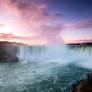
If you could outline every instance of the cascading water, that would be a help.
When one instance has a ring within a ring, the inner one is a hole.
[[[28,62],[32,63],[30,62],[38,62],[39,63],[44,62],[42,63],[47,62],[52,62],[65,63],[63,64],[67,63],[65,64],[70,63],[68,61],[72,62],[75,58],[74,55],[71,55],[75,52],[72,51],[72,52],[66,47],[68,46],[62,45],[58,45],[54,46],[20,46],[19,49],[20,50],[18,56],[18,57],[20,60],[21,61],[27,63]],[[66,60],[67,58],[67,62]]]
[[[92,69],[92,47],[90,46],[85,46],[83,47],[76,47],[74,50],[77,55],[75,55],[75,57],[78,56],[77,58],[78,58],[82,59],[76,63],[80,65],[83,67],[87,68]]]
[[[57,45],[55,46],[21,46],[19,47],[19,51],[17,54],[19,61],[18,63],[8,64],[3,64],[3,62],[0,66],[0,92],[70,92],[71,88],[71,84],[76,82],[76,80],[82,79],[86,77],[84,74],[90,72],[91,69],[87,69],[90,68],[91,68],[91,64],[89,68],[89,65],[85,65],[88,60],[91,63],[90,61],[92,60],[91,55],[91,53],[89,54],[88,50],[83,51],[80,49],[81,50],[73,49],[69,49],[67,46],[63,45]]]
[[[26,63],[29,62],[33,62],[38,61],[38,63],[40,58],[40,62],[43,57],[44,59],[45,47],[41,47],[37,46],[33,47],[34,46],[20,46],[19,49],[18,57],[21,61]]]

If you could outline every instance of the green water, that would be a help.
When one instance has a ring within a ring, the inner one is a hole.
[[[54,64],[50,63],[46,64],[41,66],[41,65],[37,64],[39,65],[29,64],[18,64],[14,63],[16,64],[1,64],[0,67],[0,92],[70,92],[71,90],[71,86],[74,82],[75,84],[77,80],[80,80],[86,78],[85,74],[91,71],[89,69],[81,68],[81,66],[77,66],[71,63],[72,64],[66,65],[64,66],[53,63]]]

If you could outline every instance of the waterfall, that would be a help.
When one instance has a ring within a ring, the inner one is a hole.
[[[74,58],[73,52],[70,51],[69,48],[68,49],[66,45],[55,45],[53,46],[20,46],[19,48],[19,52],[18,56],[20,60],[21,61],[26,63],[27,62],[56,62],[64,64],[66,64],[75,60],[77,58]]]
[[[84,67],[88,68],[92,68],[92,64],[91,59],[92,61],[92,57],[91,48],[89,51],[89,48],[84,49],[79,47],[80,48],[76,48],[70,49],[68,46],[64,45],[53,45],[55,46],[49,45],[51,46],[20,46],[19,49],[18,57],[21,62],[24,63],[28,63],[28,62],[32,63],[34,62],[41,63],[54,62],[60,64],[64,64],[75,63]]]
[[[76,57],[80,59],[80,60],[75,63],[82,66],[81,67],[87,68],[91,68],[92,70],[92,46],[84,46],[78,45],[80,46],[74,45],[76,46],[72,46],[69,48],[74,47],[72,49],[75,53],[76,54],[75,57],[76,59]]]
[[[35,46],[20,46],[19,49],[18,57],[20,61],[25,62],[30,62],[39,60],[43,60],[42,59],[44,56],[45,51],[45,47]]]

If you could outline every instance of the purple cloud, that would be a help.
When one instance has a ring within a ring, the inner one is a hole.
[[[92,17],[90,18],[84,19],[77,22],[71,23],[69,23],[65,24],[65,28],[76,28],[74,29],[81,28],[92,28]]]

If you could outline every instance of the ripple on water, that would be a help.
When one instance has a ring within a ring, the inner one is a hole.
[[[79,80],[81,76],[82,76],[87,72],[89,72],[89,70],[84,68],[82,68],[78,66],[76,66],[72,64],[62,66],[62,65],[55,63],[48,63],[42,64],[44,63],[40,64],[29,63],[27,64],[13,64],[11,67],[11,64],[4,64],[0,65],[0,92],[69,92],[70,85],[75,82],[77,82],[74,80]]]

